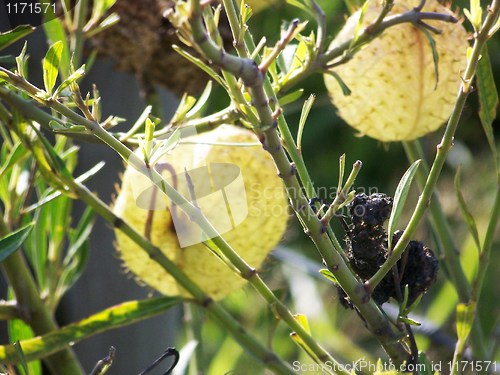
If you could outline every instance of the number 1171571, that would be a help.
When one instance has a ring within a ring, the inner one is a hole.
[[[5,4],[6,9],[8,14],[43,14],[48,12],[50,7],[53,14],[56,10],[56,4],[49,2],[38,2],[34,3],[30,2],[10,2]]]
[[[461,360],[463,361],[452,362],[448,362],[448,366],[450,371],[453,369],[459,372],[471,371],[475,373],[482,371],[492,371],[496,372],[498,368],[497,365],[499,364],[495,361],[473,361]]]

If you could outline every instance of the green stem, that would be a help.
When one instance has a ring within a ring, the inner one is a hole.
[[[213,303],[212,299],[208,296],[195,284],[170,260],[156,247],[113,213],[108,206],[96,197],[84,186],[73,179],[64,177],[70,175],[68,171],[64,171],[60,177],[65,178],[64,182],[66,186],[118,230],[122,231],[133,241],[141,247],[188,291],[198,303],[207,309],[216,320],[222,324],[224,328],[232,334],[237,341],[278,374],[291,374],[291,369],[272,352],[263,347],[256,339],[251,336],[218,304]],[[218,237],[216,231],[196,207],[191,204],[171,186],[153,169],[148,169],[140,158],[110,134],[98,124],[82,117],[55,100],[37,99],[45,105],[57,111],[75,123],[85,126],[90,132],[114,149],[125,160],[136,169],[153,179],[159,188],[175,202],[185,209],[190,218],[212,237],[217,237],[213,240],[239,268],[243,277],[254,283],[261,281],[253,269],[246,264],[222,238]],[[36,93],[39,89],[27,84],[23,85]],[[297,330],[299,334],[303,333],[298,326]],[[305,334],[303,339],[307,340]]]
[[[43,126],[46,130],[53,131],[49,125],[52,120],[61,124],[61,120],[51,115],[34,105],[33,101],[22,98],[19,94],[0,86],[0,97],[11,106],[22,112],[24,116],[37,122]],[[193,133],[201,133],[213,129],[222,124],[229,123],[235,120],[240,114],[231,106],[211,115],[186,121],[179,124],[172,124],[179,127],[181,132],[181,136],[186,136]],[[82,133],[80,134],[59,132],[59,133],[78,140],[93,143],[103,143],[91,133]],[[133,145],[137,146],[140,142],[137,138],[121,133],[113,133],[114,136],[128,145]],[[154,133],[154,138],[166,137],[173,131],[171,127],[167,126]]]
[[[21,318],[20,312],[18,307],[17,304],[10,301],[0,301],[0,320],[4,320],[19,319]]]
[[[304,225],[306,230],[318,249],[324,260],[365,320],[369,329],[378,339],[396,364],[401,364],[408,359],[408,354],[397,333],[393,331],[392,327],[381,309],[369,296],[368,292],[350,271],[342,257],[335,249],[324,227],[318,219],[310,206],[307,198],[304,194],[295,174],[295,169],[290,163],[275,128],[276,122],[269,106],[269,100],[264,89],[265,77],[258,67],[255,61],[226,54],[207,36],[201,18],[201,12],[199,0],[194,0],[190,2],[191,8],[190,22],[194,39],[207,58],[224,69],[241,78],[251,93],[254,105],[259,115],[259,126],[256,130],[265,148],[272,156],[289,193],[293,208]],[[317,357],[324,359],[323,355]]]
[[[70,189],[77,194],[80,199],[94,209],[96,213],[103,217],[106,221],[125,234],[134,242],[150,255],[150,257],[159,264],[185,289],[191,294],[198,304],[207,309],[214,319],[220,323],[238,342],[278,374],[291,374],[291,369],[272,352],[262,346],[262,344],[247,332],[221,305],[216,303],[197,285],[190,280],[170,259],[165,256],[159,248],[153,245],[133,228],[113,213],[108,206],[93,194],[84,186],[74,180],[65,181]],[[169,197],[176,203],[189,204],[187,201],[168,185],[161,185],[162,191],[166,191]],[[187,214],[196,222],[201,225],[199,215],[192,212]],[[122,145],[120,149],[125,149],[129,151]],[[137,160],[131,163],[136,164]],[[112,136],[108,135],[110,138],[114,139]],[[115,140],[117,143],[122,144]]]
[[[435,187],[446,159],[448,152],[451,148],[453,143],[453,138],[467,98],[471,88],[471,84],[475,74],[481,51],[487,40],[489,31],[498,17],[500,10],[500,0],[493,0],[489,13],[485,20],[481,29],[477,35],[468,62],[453,109],[442,139],[440,143],[437,147],[437,152],[425,185],[414,212],[403,234],[394,249],[392,254],[372,278],[367,282],[371,290],[379,283],[398,261],[412,237],[420,222],[430,202]]]
[[[73,54],[73,63],[75,67],[80,66],[82,56],[84,39],[84,34],[83,30],[87,16],[88,10],[88,0],[80,0],[75,4],[74,15],[74,21],[73,19],[74,30],[72,30],[71,41],[71,50]]]
[[[445,215],[442,209],[438,193],[435,191],[430,202],[429,210],[430,214],[431,228],[440,244],[438,247],[443,253],[439,255],[445,266],[449,278],[458,295],[459,299],[462,303],[467,303],[471,296],[471,288],[459,259],[459,252],[454,240],[452,233]],[[422,162],[416,176],[420,189],[424,188],[427,176],[429,175],[429,167],[426,161],[418,140],[410,142],[403,142],[404,149],[411,164],[420,159]],[[483,335],[478,317],[477,317],[472,328],[471,335],[471,344],[473,352],[476,358],[486,358],[486,352]]]
[[[2,264],[2,269],[10,286],[12,287],[16,297],[19,310],[23,320],[31,327],[36,335],[42,335],[52,331],[56,331],[58,327],[51,313],[40,298],[36,285],[23,256],[19,251],[6,258]],[[73,350],[66,346],[60,348],[53,354],[44,359],[47,366],[53,374],[72,375],[84,374],[83,370],[80,365]],[[10,358],[15,358],[15,355]]]
[[[321,221],[324,226],[328,225],[330,221],[334,216],[337,212],[340,206],[340,205],[344,203],[351,188],[362,166],[362,162],[358,160],[354,163],[353,168],[345,184],[340,191],[338,191],[334,200],[327,210],[323,217],[322,216]]]
[[[111,147],[125,160],[133,167],[148,177],[173,201],[182,207],[186,214],[208,234],[229,260],[239,271],[242,277],[248,280],[264,297],[268,303],[276,305],[281,317],[322,360],[334,362],[333,358],[317,343],[294,318],[292,314],[269,289],[257,273],[255,269],[249,266],[218,234],[198,208],[194,206],[181,195],[170,185],[153,169],[149,169],[142,159],[135,154],[105,130],[99,124],[77,114],[56,100],[40,98],[38,95],[37,100],[68,118],[73,122],[84,126],[93,134]],[[196,300],[204,306],[209,306],[208,310],[216,314],[224,314],[219,312],[220,306],[212,303],[210,299],[166,258],[157,248],[141,237],[136,237],[129,226],[126,226],[128,236],[142,247],[191,293]],[[119,220],[110,216],[105,207],[96,207],[90,194],[85,192],[84,187],[72,181],[64,181],[78,196],[92,207],[119,230],[126,224]],[[263,351],[253,343],[250,349],[269,366],[284,369],[283,365],[272,352]],[[28,83],[21,81],[16,75],[11,78],[28,90],[31,96],[35,98],[39,89]],[[247,336],[242,337],[237,334],[241,328],[236,324],[235,328],[231,330],[237,339],[248,341]],[[242,69],[254,76],[254,73],[244,63]],[[229,55],[225,55],[230,59],[239,59]],[[229,325],[225,317],[222,321]],[[266,360],[270,354],[272,358]]]
[[[479,259],[478,273],[474,281],[470,301],[472,303],[477,303],[479,300],[489,263],[490,257],[493,247],[494,238],[497,226],[500,219],[500,179],[497,183],[495,198],[483,245]],[[478,318],[476,315],[476,321]]]
[[[317,196],[312,180],[310,176],[300,149],[297,146],[289,127],[282,113],[278,117],[277,123],[281,138],[283,139],[283,143],[296,171],[305,190],[307,198],[311,199]],[[267,75],[264,80],[264,88],[266,95],[270,98],[270,102],[278,103],[277,95]],[[326,229],[329,236],[333,243],[335,250],[343,257],[345,257],[344,252],[330,225],[326,225]],[[252,50],[256,48],[252,37],[249,31],[247,30],[244,35],[245,44]],[[261,60],[259,56],[256,56],[256,63],[260,64]],[[226,8],[226,9],[227,14],[232,12]],[[239,56],[242,57],[249,57],[247,56]],[[321,18],[321,15],[317,16]]]

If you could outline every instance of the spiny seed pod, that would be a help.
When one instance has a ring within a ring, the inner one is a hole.
[[[389,28],[380,36],[356,53],[350,61],[333,69],[351,90],[351,95],[344,95],[336,79],[329,74],[325,74],[325,82],[331,98],[341,117],[350,125],[361,133],[382,141],[412,140],[436,130],[446,122],[451,113],[461,80],[461,73],[466,66],[467,34],[462,24],[425,20],[429,25],[440,30],[442,34],[435,34],[429,31],[435,41],[438,58],[438,78],[436,75],[432,47],[424,31],[410,23],[400,24]],[[359,10],[349,18],[345,26],[329,47],[336,47],[354,36],[360,14]],[[362,24],[363,28],[376,20],[381,10],[381,5],[368,5]],[[397,1],[389,15],[403,13],[418,5],[418,0]],[[427,0],[424,11],[454,15],[451,11],[434,0]]]
[[[265,152],[254,134],[247,129],[223,125],[212,131],[186,138],[156,164],[155,169],[188,200],[197,205],[205,216],[240,256],[252,267],[259,267],[269,253],[281,239],[286,228],[288,213],[288,204],[283,184],[269,154]],[[156,189],[147,178],[131,167],[127,167],[123,177],[121,189],[114,206],[114,212],[159,247],[164,254],[214,299],[221,299],[231,292],[242,287],[246,281],[239,276],[201,242],[209,237],[177,206]],[[171,276],[123,233],[116,229],[117,246],[121,258],[127,268],[146,284],[166,295],[191,296]]]
[[[209,78],[206,74],[172,49],[172,44],[182,45],[173,26],[163,15],[165,11],[173,6],[174,2],[169,0],[117,0],[115,4],[109,9],[109,13],[113,12],[119,16],[119,22],[89,39],[89,45],[92,49],[96,49],[101,57],[109,57],[113,59],[117,70],[131,72],[143,83],[158,84],[169,89],[174,93],[181,95],[185,92],[195,94],[202,90]]]
[[[157,84],[166,88],[180,96],[186,92],[193,95],[201,92],[210,77],[195,65],[189,62],[172,48],[173,43],[189,51],[194,56],[201,57],[195,50],[186,46],[180,41],[175,28],[164,15],[167,10],[173,8],[177,1],[171,0],[117,0],[115,4],[109,9],[109,13],[113,12],[118,15],[120,19],[118,23],[92,37],[89,41],[90,47],[97,50],[100,56],[112,58],[115,62],[115,67],[119,70],[134,73],[141,82],[151,84]],[[224,47],[231,52],[233,39],[226,16],[222,16],[219,25],[219,30],[224,41]],[[256,13],[274,4],[279,0],[270,1],[250,0],[248,4]]]

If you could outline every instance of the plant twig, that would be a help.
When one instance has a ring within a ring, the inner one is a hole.
[[[319,250],[325,262],[365,319],[370,330],[379,340],[395,363],[401,364],[408,359],[408,353],[379,307],[369,297],[368,293],[351,272],[340,255],[335,249],[323,226],[309,206],[308,200],[304,195],[295,174],[294,169],[284,151],[279,137],[276,131],[277,123],[269,106],[269,100],[264,90],[264,76],[254,61],[247,58],[241,58],[227,54],[216,45],[206,34],[202,21],[199,0],[194,0],[190,2],[191,12],[189,20],[193,33],[193,38],[207,58],[220,67],[229,71],[236,76],[241,78],[252,95],[254,105],[259,116],[259,126],[255,129],[264,147],[272,156],[289,193],[293,192],[294,196],[290,196],[293,208],[305,226],[305,229]]]
[[[442,254],[438,254],[443,261],[443,265],[452,284],[461,302],[466,304],[469,300],[471,295],[471,288],[459,259],[459,253],[447,220],[444,214],[437,191],[435,191],[431,199],[429,207],[431,228],[439,242],[438,249],[442,249]],[[412,163],[419,159],[423,161],[419,169],[416,176],[420,189],[424,188],[429,171],[429,166],[425,160],[425,156],[418,141],[403,142],[404,149],[410,162]],[[482,330],[478,315],[475,321],[470,335],[473,354],[478,358],[486,358],[486,352]]]
[[[0,301],[0,320],[4,320],[19,319],[21,318],[21,316],[17,303],[10,301]]]
[[[291,42],[300,23],[299,19],[294,19],[291,23],[288,28],[283,34],[269,55],[267,55],[264,61],[259,64],[259,68],[262,73],[265,73],[269,67],[290,42]]]
[[[335,47],[323,53],[319,54],[315,60],[303,71],[298,71],[290,77],[279,88],[280,92],[287,91],[312,74],[323,70],[336,59],[340,58],[345,59],[345,51],[349,50],[356,51],[363,45],[369,42],[378,36],[385,30],[396,25],[404,23],[417,23],[424,20],[439,20],[445,22],[450,22],[455,23],[459,21],[449,14],[445,14],[428,12],[421,12],[417,9],[413,9],[403,13],[387,17],[382,21],[377,20],[373,23],[360,30],[354,43],[354,37]]]
[[[470,54],[457,97],[452,112],[441,141],[437,147],[437,152],[425,185],[414,212],[404,232],[391,255],[372,278],[366,283],[372,291],[398,261],[412,237],[424,214],[428,206],[448,152],[452,148],[453,138],[467,98],[471,90],[471,83],[474,78],[481,51],[487,40],[489,31],[498,17],[500,12],[500,0],[493,0],[486,18],[481,29],[476,35],[474,44]]]

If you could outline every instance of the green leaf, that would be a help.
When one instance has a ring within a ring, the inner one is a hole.
[[[401,321],[410,325],[415,326],[420,326],[421,324],[421,323],[411,318],[407,317],[400,316],[399,319]]]
[[[94,0],[91,15],[89,22],[95,23],[96,22],[104,15],[107,10],[113,6],[116,1],[117,0]]]
[[[298,150],[301,150],[301,144],[303,132],[309,113],[315,100],[315,95],[311,94],[307,100],[304,103],[301,114],[299,122],[299,125],[297,137],[297,146]]]
[[[27,361],[43,358],[64,348],[68,345],[100,333],[125,326],[157,315],[184,301],[179,297],[162,297],[143,300],[128,301],[106,309],[84,319],[43,335],[32,338],[21,342],[25,357]],[[13,345],[4,345],[0,347],[0,363],[4,362],[8,359],[16,362],[16,350]]]
[[[23,146],[21,142],[18,142],[10,152],[5,163],[1,166],[0,171],[0,179],[2,178],[5,173],[9,171],[11,167],[17,164],[23,157],[27,155],[27,151],[25,147]]]
[[[70,231],[69,240],[70,244],[65,257],[61,268],[62,270],[57,289],[58,299],[62,297],[66,291],[70,289],[76,282],[82,274],[88,261],[89,251],[89,237],[91,233],[94,222],[94,214],[92,209],[88,207],[82,216],[76,229]]]
[[[388,248],[390,252],[392,249],[392,235],[394,232],[398,222],[400,216],[403,210],[407,197],[412,182],[416,172],[420,164],[421,160],[417,160],[410,166],[403,176],[398,185],[395,193],[394,198],[393,206],[389,220],[387,232],[388,234]]]
[[[461,213],[463,218],[466,223],[479,252],[481,251],[481,248],[479,236],[476,223],[474,218],[470,212],[463,196],[461,186],[461,170],[460,165],[456,173],[454,182],[455,186],[455,190]]]
[[[346,157],[345,153],[341,155],[339,159],[339,174],[337,190],[339,193],[342,191],[343,184],[345,171],[345,165]]]
[[[211,68],[207,65],[200,59],[192,55],[186,51],[182,49],[176,45],[172,45],[172,49],[191,62],[207,73],[211,78],[222,86],[225,90],[229,92],[229,88],[223,79]]]
[[[303,69],[307,62],[310,58],[310,42],[308,38],[302,37],[299,42],[295,49],[291,63],[286,75],[282,82],[285,83],[292,75],[295,71],[299,71]],[[291,44],[288,46],[293,47]]]
[[[210,80],[207,84],[204,90],[194,106],[187,112],[186,117],[188,119],[193,118],[202,112],[210,97],[210,95],[212,91],[212,81]]]
[[[364,16],[368,7],[370,3],[370,1],[365,1],[360,11],[359,18],[356,26],[354,35],[351,43],[348,50],[352,50],[353,46],[356,44],[359,37],[359,34],[362,28]]]
[[[57,96],[62,93],[63,90],[67,87],[76,82],[85,76],[85,64],[75,71],[67,78],[63,80],[56,90],[53,96]]]
[[[330,270],[326,269],[320,269],[319,272],[322,275],[327,279],[336,285],[340,285],[339,284],[336,278]]]
[[[475,31],[476,31],[480,30],[482,21],[482,8],[480,2],[480,0],[470,0],[470,12],[468,9],[464,8],[463,10],[470,23],[473,25]]]
[[[294,102],[300,98],[303,94],[304,93],[304,89],[298,89],[279,98],[279,105],[282,107],[286,105]]]
[[[497,110],[499,103],[499,99],[497,89],[495,85],[495,80],[493,74],[487,46],[482,51],[481,58],[478,63],[476,75],[477,86],[478,88],[480,108],[479,113],[480,119],[490,148],[493,154],[495,162],[498,160],[497,151],[493,128],[492,124],[497,115]]]
[[[63,194],[59,191],[52,192],[54,191],[51,189],[45,191],[43,196],[35,203],[24,210],[25,213],[29,213],[43,206],[62,195]],[[96,174],[104,167],[105,163],[101,161],[93,167],[83,174],[76,178],[76,182],[82,183],[86,181],[92,177]]]
[[[342,79],[335,71],[331,70],[325,70],[324,73],[325,73],[332,76],[336,80],[340,87],[342,91],[343,95],[347,96],[351,95],[352,91],[350,89],[345,83]]]
[[[420,27],[420,30],[423,32],[427,39],[431,48],[432,52],[434,66],[435,76],[435,85],[434,89],[436,89],[439,81],[439,55],[437,50],[436,43],[429,30],[423,27]]]
[[[46,15],[48,21],[43,23],[43,27],[49,44],[54,44],[58,42],[62,43],[62,52],[58,68],[60,69],[61,76],[63,80],[67,78],[69,74],[70,68],[70,51],[67,40],[66,35],[65,29],[63,25],[61,20],[55,16],[52,12],[52,7],[48,7]]]
[[[179,104],[177,109],[172,119],[171,118],[171,123],[181,122],[187,119],[186,115],[196,103],[196,99],[186,93],[184,93]]]
[[[13,344],[13,345],[18,358],[20,363],[22,365],[21,370],[25,373],[21,375],[30,375],[29,373],[27,364],[25,356],[23,350],[19,341],[18,341]]]
[[[35,28],[29,25],[19,25],[14,29],[0,34],[0,50],[5,48],[28,35],[33,32]]]
[[[20,248],[28,236],[33,227],[33,223],[31,223],[15,231],[0,239],[0,262],[7,258],[10,255]]]
[[[26,76],[25,75],[25,71],[27,66],[27,61],[29,56],[26,55],[27,47],[27,42],[25,42],[20,54],[16,58],[17,73],[22,77]]]
[[[24,357],[19,341],[29,339],[35,337],[35,335],[30,326],[23,321],[19,319],[12,319],[7,322],[8,333],[10,342],[16,342],[19,346],[18,355],[22,358],[21,363],[25,374],[34,375],[42,375],[41,361],[32,361],[27,363]],[[10,287],[8,290],[8,299],[12,300],[16,299],[14,293]]]
[[[144,124],[146,120],[149,116],[150,115],[152,110],[152,106],[150,105],[148,106],[146,106],[146,107],[142,113],[138,118],[134,124],[126,133],[122,135],[119,139],[122,142],[124,142],[134,135],[134,134],[138,132],[139,130]]]
[[[52,95],[52,90],[56,82],[62,54],[63,47],[63,43],[60,41],[56,41],[49,49],[43,60],[43,79],[46,92],[50,95]]]
[[[116,24],[120,21],[120,17],[115,13],[112,13],[103,20],[95,27],[94,27],[85,34],[86,38],[90,38],[95,35],[103,31]]]
[[[469,304],[459,303],[456,310],[456,324],[457,336],[459,341],[464,342],[467,340],[471,330],[476,313],[476,304],[474,303]]]
[[[181,137],[181,128],[177,128],[171,134],[168,139],[159,141],[154,147],[151,153],[150,161],[153,165],[160,160],[164,155],[172,150],[177,146],[180,141]]]

